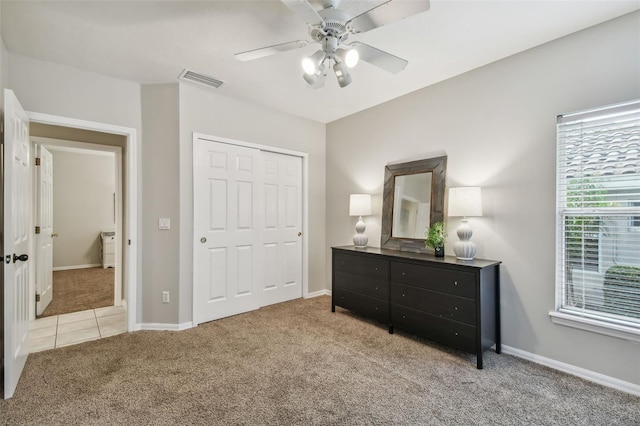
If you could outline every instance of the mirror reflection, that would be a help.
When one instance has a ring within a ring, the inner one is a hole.
[[[407,175],[395,176],[392,237],[397,238],[424,239],[426,230],[430,225],[431,200],[432,172],[426,172]]]

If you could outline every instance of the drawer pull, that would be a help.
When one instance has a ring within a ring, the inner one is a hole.
[[[406,319],[406,316],[404,315],[401,317],[404,319]]]
[[[457,312],[458,308],[457,305],[456,307],[455,305],[454,310],[456,310]]]
[[[458,283],[457,280],[456,282],[455,280],[454,285],[456,285],[457,287]]]
[[[402,294],[402,297],[405,297],[405,294]]]
[[[377,267],[373,268],[376,270],[374,271],[378,271],[378,268]]]
[[[402,272],[402,275],[405,276],[405,272]]]
[[[375,287],[375,290],[378,290],[378,287]]]
[[[455,332],[455,335],[458,336],[458,334],[459,333]]]

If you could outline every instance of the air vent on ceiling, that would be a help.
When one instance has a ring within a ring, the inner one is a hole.
[[[185,69],[178,78],[179,80],[186,81],[194,83],[212,88],[219,88],[224,82],[213,77],[198,73]]]

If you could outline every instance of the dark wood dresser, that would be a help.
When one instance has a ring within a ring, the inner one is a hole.
[[[391,334],[396,327],[477,355],[477,368],[483,368],[483,353],[495,343],[496,352],[500,354],[499,275],[500,262],[488,260],[459,261],[454,257],[437,258],[430,254],[415,253],[369,247],[361,249],[350,246],[332,247],[332,312],[338,306],[387,324]]]

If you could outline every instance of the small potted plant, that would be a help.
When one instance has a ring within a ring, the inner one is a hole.
[[[447,235],[446,227],[444,222],[435,222],[431,227],[427,228],[425,246],[434,249],[435,255],[437,257],[444,257],[444,246]]]

